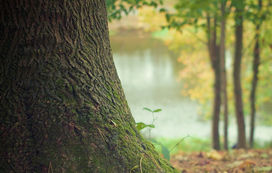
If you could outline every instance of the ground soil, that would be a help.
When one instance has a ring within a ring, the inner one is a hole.
[[[232,150],[227,152],[225,151],[196,152],[191,153],[181,152],[176,154],[171,157],[171,161],[172,165],[183,173],[199,173],[203,172],[214,173],[256,173],[272,173],[272,149],[268,150],[254,149],[256,150]]]

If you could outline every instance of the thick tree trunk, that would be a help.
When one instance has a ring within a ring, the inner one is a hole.
[[[256,94],[258,79],[258,74],[259,70],[258,70],[260,62],[260,46],[259,42],[260,36],[259,31],[260,33],[261,22],[257,22],[256,27],[255,40],[255,44],[253,54],[253,63],[252,67],[253,71],[253,77],[251,86],[250,99],[251,108],[250,119],[250,135],[249,144],[252,149],[254,145],[254,136],[255,126],[256,108]],[[259,10],[261,10],[262,6],[262,0],[259,0]]]
[[[214,97],[213,106],[212,127],[212,147],[217,150],[220,150],[220,145],[219,126],[220,108],[221,104],[221,71],[220,64],[219,47],[216,42],[217,38],[216,29],[216,23],[217,21],[215,17],[213,21],[213,26],[211,26],[210,20],[209,16],[207,20],[208,28],[208,47],[211,64],[214,74]]]
[[[0,29],[1,33],[0,50],[1,61],[0,68],[0,154],[1,158],[0,165],[0,172],[127,172],[176,172],[171,166],[154,151],[154,147],[143,139],[137,130],[129,109],[114,65],[109,42],[105,2],[98,0],[79,0],[75,1],[57,0],[52,1],[40,0],[5,0],[1,5]]]
[[[224,149],[227,150],[228,150],[228,103],[227,84],[227,77],[225,63],[225,42],[226,24],[226,20],[225,9],[226,1],[222,1],[224,2],[221,2],[221,11],[222,17],[220,27],[220,52],[221,70],[221,86],[223,97],[222,102],[223,106],[224,124]]]
[[[238,132],[238,137],[237,148],[246,148],[246,140],[245,125],[243,107],[242,95],[241,80],[241,64],[242,56],[243,42],[242,44],[243,36],[243,18],[242,14],[243,10],[243,4],[238,4],[240,5],[237,5],[235,13],[236,13],[235,20],[236,23],[235,28],[235,46],[234,65],[234,69],[233,73],[234,85],[235,105],[235,111],[237,120]],[[239,2],[242,3],[244,2]]]

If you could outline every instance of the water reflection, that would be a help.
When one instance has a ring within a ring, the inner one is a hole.
[[[197,121],[197,104],[193,102],[189,99],[181,95],[181,83],[177,82],[178,68],[176,64],[175,56],[169,51],[165,45],[157,40],[149,39],[149,47],[141,47],[137,45],[146,40],[139,38],[138,42],[131,42],[128,44],[134,44],[135,50],[130,52],[129,53],[126,49],[127,44],[122,46],[115,44],[123,44],[122,42],[112,41],[114,58],[115,64],[125,92],[129,105],[136,122],[143,122],[148,123],[152,122],[152,114],[143,110],[143,107],[148,107],[152,109],[160,108],[164,111],[155,114],[156,118],[155,124],[156,128],[152,130],[152,136],[169,137],[183,137],[189,134],[189,135],[201,137],[205,137],[209,136],[210,128],[203,128],[205,127],[209,127],[208,123]],[[116,51],[115,47],[119,47]]]

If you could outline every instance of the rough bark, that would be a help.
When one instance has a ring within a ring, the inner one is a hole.
[[[228,103],[227,84],[227,77],[225,63],[225,42],[226,24],[226,18],[225,9],[226,1],[222,1],[221,4],[221,13],[222,17],[220,27],[220,53],[221,71],[221,80],[222,98],[223,109],[224,121],[224,149],[227,150],[228,150]]]
[[[253,71],[253,77],[251,85],[250,98],[251,109],[250,116],[250,135],[249,144],[252,149],[254,145],[254,137],[256,113],[256,93],[258,80],[258,76],[259,70],[258,70],[260,62],[260,42],[259,44],[260,37],[260,33],[259,35],[261,25],[261,21],[260,21],[256,23],[255,40],[255,44],[253,52],[253,63],[252,67]],[[262,6],[262,0],[259,0],[258,3],[259,7],[259,11],[261,10]]]
[[[98,0],[79,0],[75,1],[59,0],[50,1],[44,0],[5,0],[1,3],[0,26],[1,35],[0,40],[0,55],[1,59],[0,70],[0,163],[0,172],[119,172],[176,172],[171,166],[154,151],[154,147],[143,139],[137,130],[129,109],[114,65],[109,42],[105,2]]]
[[[242,17],[243,9],[243,2],[239,0],[237,7],[236,5],[235,18],[235,46],[234,63],[233,78],[234,82],[235,112],[237,121],[238,131],[237,148],[246,148],[246,140],[245,125],[243,107],[242,95],[241,78],[241,66],[242,56],[243,42],[242,44],[243,38],[243,15]]]
[[[213,25],[211,26],[210,18],[208,16],[207,20],[208,28],[208,47],[211,65],[214,73],[214,97],[213,106],[212,127],[212,147],[217,150],[220,150],[220,146],[219,127],[220,109],[221,103],[221,69],[220,64],[219,47],[216,42],[217,38],[216,27],[217,21],[215,16],[213,19]]]

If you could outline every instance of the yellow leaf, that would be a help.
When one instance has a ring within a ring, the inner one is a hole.
[[[224,157],[218,152],[214,150],[212,150],[212,151],[207,153],[207,157],[214,160],[223,160]]]

